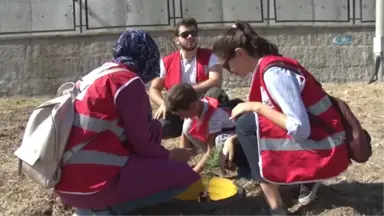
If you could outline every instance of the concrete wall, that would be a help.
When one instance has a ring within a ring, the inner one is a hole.
[[[202,26],[219,26],[230,25],[234,20],[239,19],[247,20],[259,26],[304,25],[310,26],[315,25],[330,25],[334,26],[349,25],[368,25],[373,26],[375,18],[375,0],[241,0],[237,1],[231,0],[100,0],[0,0],[0,36],[17,34],[30,35],[53,33],[80,34],[94,32],[108,32],[114,28],[145,26],[157,30],[162,30],[174,26],[177,21],[183,17],[195,17]]]
[[[77,36],[33,38],[0,40],[0,96],[19,95],[38,95],[55,93],[58,86],[63,82],[73,80],[80,76],[84,75],[105,61],[111,58],[111,50],[119,34],[108,34],[110,35]],[[256,29],[259,33],[278,45],[282,54],[296,58],[312,72],[320,81],[333,82],[360,81],[368,80],[373,72],[372,40],[374,35],[374,27],[345,27],[288,27],[260,27]],[[175,49],[171,39],[171,32],[152,32],[162,53],[166,54]],[[249,85],[249,78],[242,79],[226,74],[224,84],[225,88]],[[221,30],[202,30],[200,39],[202,46],[209,47],[214,36],[218,34]],[[333,45],[333,39],[341,33],[351,36],[353,42],[348,45]]]
[[[172,43],[170,31],[182,17],[195,17],[199,23],[199,27],[207,29],[201,32],[201,45],[209,48],[213,37],[221,30],[212,30],[232,25],[234,20],[241,19],[250,21],[260,33],[278,45],[282,53],[296,58],[306,66],[322,81],[336,82],[368,80],[373,70],[372,44],[375,18],[375,0],[218,0],[17,0],[0,0],[0,95],[31,95],[52,94],[62,82],[75,79],[87,73],[104,61],[111,58],[111,49],[119,33],[127,27],[137,27],[152,31],[163,54],[167,54],[175,49]],[[249,85],[249,79],[241,79],[225,74],[224,87],[245,86]],[[350,45],[335,45],[332,40],[344,32],[345,38],[353,40]]]

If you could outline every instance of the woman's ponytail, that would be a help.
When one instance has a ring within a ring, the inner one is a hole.
[[[214,42],[213,49],[215,53],[222,57],[226,57],[230,56],[229,50],[233,50],[230,52],[234,52],[234,49],[241,47],[247,51],[249,55],[260,58],[266,55],[279,55],[278,49],[276,45],[270,42],[264,38],[259,36],[248,22],[239,20],[237,20],[231,28],[227,30],[227,32],[218,36]]]
[[[238,20],[238,22],[237,20],[233,26],[235,28],[241,31],[246,35],[251,35],[257,37],[259,37],[257,33],[254,30],[251,25],[247,22]]]

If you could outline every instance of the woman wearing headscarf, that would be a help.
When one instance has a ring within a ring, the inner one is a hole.
[[[186,163],[192,154],[186,149],[177,149],[168,150],[161,146],[161,124],[156,120],[152,119],[151,108],[144,84],[150,81],[159,74],[159,60],[160,54],[155,42],[148,33],[138,30],[129,30],[121,34],[113,49],[113,61],[105,63],[82,78],[76,85],[80,95],[76,98],[75,105],[76,115],[64,157],[70,155],[63,166],[61,180],[54,189],[64,202],[76,208],[78,215],[85,211],[91,211],[106,215],[115,213],[120,214],[126,213],[138,208],[169,200],[176,196],[182,197],[187,188],[194,187],[201,187],[200,176]]]
[[[280,55],[276,46],[257,34],[247,22],[237,21],[235,25],[218,36],[213,43],[213,51],[224,67],[233,73],[243,77],[253,71],[253,77],[248,97],[248,102],[238,104],[232,111],[232,118],[236,119],[236,134],[242,151],[245,155],[253,178],[259,182],[273,214],[282,215],[286,213],[277,185],[286,184],[301,184],[301,191],[298,201],[302,204],[307,204],[313,200],[320,182],[326,179],[336,177],[347,169],[350,162],[347,147],[344,128],[341,121],[340,115],[321,85],[297,60]],[[326,129],[318,122],[324,122],[331,130]]]

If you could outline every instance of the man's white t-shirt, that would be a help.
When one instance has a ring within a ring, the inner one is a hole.
[[[197,64],[196,57],[193,58],[193,59],[189,61],[185,59],[180,60],[181,68],[181,83],[185,83],[193,85],[197,84],[196,83],[196,78],[197,72],[196,68]],[[208,67],[210,68],[215,65],[218,64],[217,57],[213,54],[211,54]],[[164,78],[166,74],[166,71],[164,63],[162,59],[160,61],[160,78]],[[208,72],[209,71],[205,72],[208,73]]]

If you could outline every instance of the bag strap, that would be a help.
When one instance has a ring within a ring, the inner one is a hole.
[[[81,150],[97,136],[93,136],[91,139],[84,143],[74,147],[72,149],[68,150],[65,152],[64,153],[62,157],[62,165],[66,164],[77,152]]]
[[[111,74],[117,72],[128,72],[128,70],[124,68],[113,68],[111,69],[107,68],[103,68],[100,73],[96,73],[99,71],[95,71],[96,74],[95,76],[94,73],[89,74],[85,76],[80,79],[82,83],[87,84],[85,85],[89,85],[91,84],[96,80],[106,75]]]
[[[84,82],[85,85],[91,85],[94,81],[103,76],[117,72],[128,72],[128,70],[124,68],[113,68],[111,69],[103,69],[102,72],[99,73],[94,76],[90,76],[90,74],[87,75],[82,78],[81,81]],[[89,140],[84,143],[74,147],[71,149],[65,152],[64,153],[62,157],[62,163],[63,165],[67,163],[75,154],[77,152],[81,150],[97,136],[97,134],[96,134]]]
[[[273,62],[269,64],[265,67],[264,71],[266,71],[272,67],[279,67],[287,69],[292,71],[298,74],[299,74],[298,72],[298,68],[280,61],[275,61],[277,62]]]
[[[279,67],[290,70],[291,71],[297,74],[301,74],[299,72],[299,68],[292,66],[294,65],[284,63],[284,62],[277,61],[269,64],[265,67],[265,71],[266,71],[272,67]],[[324,121],[311,113],[307,111],[308,117],[313,120],[318,124],[322,126],[327,133],[334,133],[333,129]],[[326,94],[329,98],[331,100],[331,104],[334,105],[335,105],[334,101],[332,96],[331,96],[326,93]],[[317,84],[321,86],[321,85],[317,80],[316,82]]]

